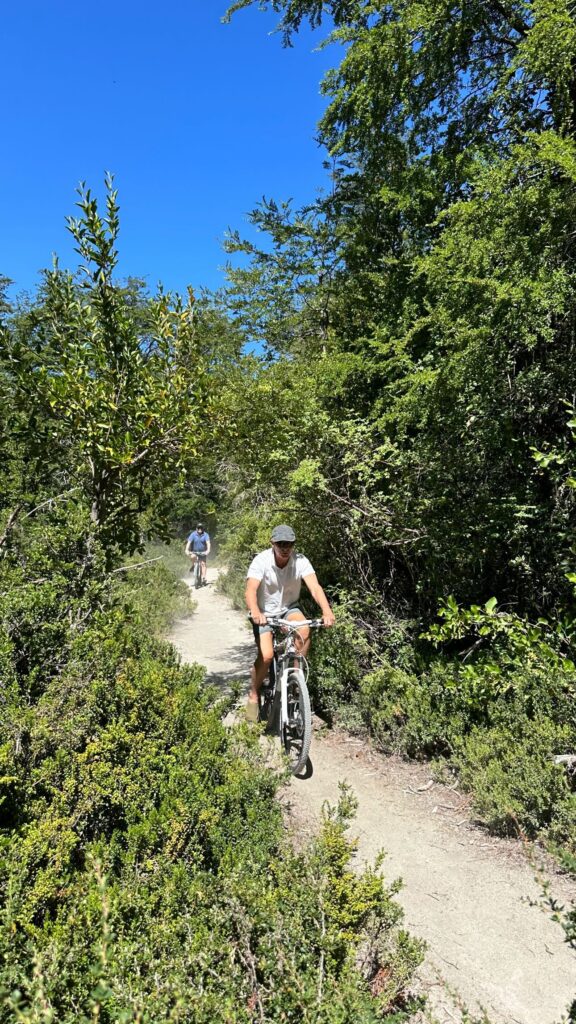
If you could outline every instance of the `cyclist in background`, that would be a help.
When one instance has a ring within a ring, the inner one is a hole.
[[[306,619],[298,606],[302,579],[321,610],[324,626],[333,626],[335,618],[326,596],[308,559],[294,550],[295,534],[290,526],[278,525],[272,531],[270,548],[256,555],[248,569],[245,596],[246,604],[251,617],[258,653],[251,671],[251,688],[246,709],[246,715],[249,721],[258,721],[258,694],[273,658],[273,640],[271,627],[267,623],[267,616],[280,615],[286,608],[285,617],[292,620]],[[297,635],[301,653],[306,657],[309,646],[309,630],[306,626]]]
[[[191,572],[194,571],[196,560],[200,561],[201,574],[202,578],[202,585],[206,585],[207,557],[210,552],[210,538],[202,523],[198,523],[195,529],[188,537],[185,552],[188,557],[192,558]]]

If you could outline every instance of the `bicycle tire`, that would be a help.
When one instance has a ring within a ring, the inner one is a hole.
[[[310,698],[304,675],[301,669],[290,669],[287,682],[287,700],[288,720],[283,726],[282,744],[289,761],[291,773],[295,775],[299,774],[307,764],[312,735],[312,720]]]
[[[196,563],[194,577],[194,583],[195,589],[199,589],[202,584],[202,579],[201,564],[200,559],[196,559]]]
[[[259,721],[265,723],[265,733],[271,733],[277,732],[277,724],[279,708],[278,694],[275,687],[276,677],[276,672],[275,663],[272,662],[269,669],[269,682],[268,686],[262,685],[258,696],[259,710]]]

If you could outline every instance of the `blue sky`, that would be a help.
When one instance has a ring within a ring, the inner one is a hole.
[[[79,5],[76,0],[14,0],[5,8],[0,25],[0,82],[3,98],[0,173],[0,272],[15,281],[13,292],[35,289],[39,272],[58,253],[61,265],[72,268],[77,264],[64,216],[75,213],[76,187],[82,179],[101,197],[105,170],[114,173],[121,208],[120,273],[144,277],[153,290],[159,280],[167,289],[183,291],[187,284],[215,288],[223,282],[221,241],[227,226],[247,231],[246,214],[263,195],[302,203],[312,198],[327,180],[321,164],[326,154],[314,142],[315,126],[325,105],[318,86],[325,70],[338,60],[335,48],[314,52],[324,33],[301,32],[292,49],[282,49],[280,34],[271,34],[277,17],[251,8],[236,15],[228,26],[220,22],[227,0],[118,1],[114,6]]]

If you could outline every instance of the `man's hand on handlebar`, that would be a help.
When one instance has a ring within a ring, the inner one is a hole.
[[[269,624],[275,626],[288,626],[295,630],[305,625],[315,627],[319,626],[330,627],[335,624],[335,618],[334,614],[331,610],[323,615],[321,619],[303,621],[296,619],[289,622],[282,617],[277,615],[269,616],[259,610],[256,612],[248,612],[248,616],[255,625],[264,625]]]

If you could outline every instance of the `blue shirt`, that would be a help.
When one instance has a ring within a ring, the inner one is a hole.
[[[195,530],[188,536],[188,544],[190,544],[194,552],[202,553],[206,551],[210,539],[208,534],[205,530],[200,534]]]

